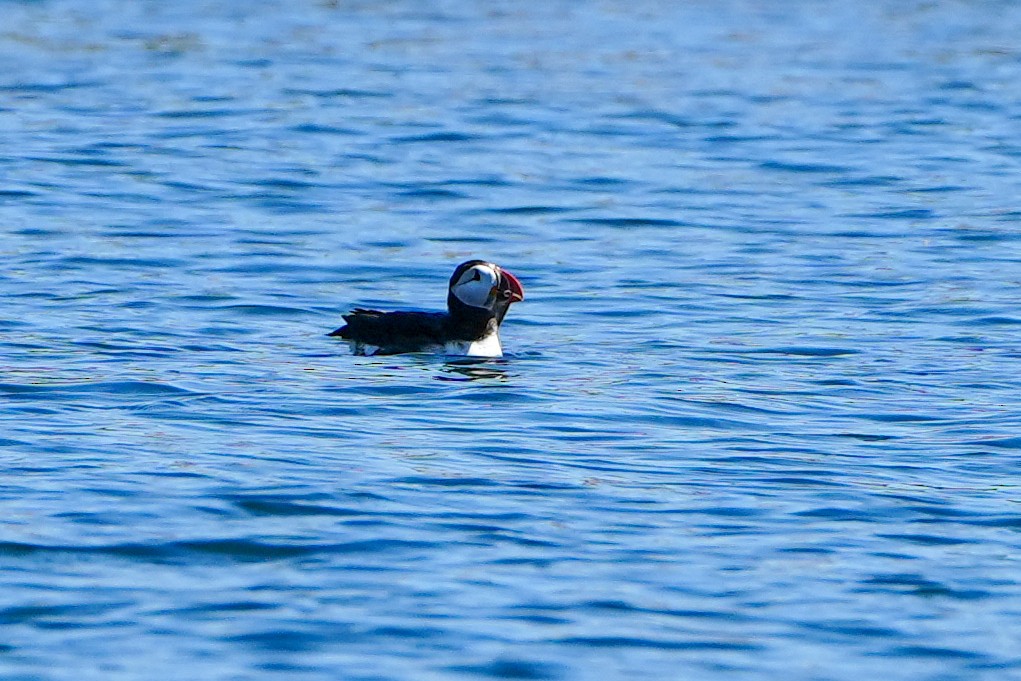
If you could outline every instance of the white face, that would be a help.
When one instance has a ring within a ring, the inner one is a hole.
[[[499,279],[497,272],[489,265],[475,265],[465,271],[452,288],[454,295],[462,302],[470,306],[485,308],[492,308],[492,291],[497,286]]]

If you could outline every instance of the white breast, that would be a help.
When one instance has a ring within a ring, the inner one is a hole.
[[[460,341],[447,343],[444,348],[444,353],[450,355],[454,355],[474,357],[502,357],[502,348],[498,334],[494,332],[479,340],[475,341]]]

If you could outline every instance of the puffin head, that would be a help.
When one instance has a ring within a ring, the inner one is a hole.
[[[448,306],[452,312],[459,305],[487,310],[495,316],[497,323],[501,322],[511,304],[524,300],[523,287],[517,278],[509,272],[492,263],[480,260],[470,260],[459,265],[455,270],[450,280],[448,299]]]

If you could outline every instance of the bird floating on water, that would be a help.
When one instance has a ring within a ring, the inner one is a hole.
[[[499,328],[511,304],[524,300],[523,286],[514,275],[495,264],[481,260],[468,260],[456,268],[449,282],[446,312],[395,311],[389,312],[357,308],[343,317],[346,324],[328,335],[347,339],[353,354],[368,356],[420,352],[477,357],[502,357]]]

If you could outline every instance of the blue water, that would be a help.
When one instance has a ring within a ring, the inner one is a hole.
[[[717,1],[369,2],[46,0],[0,3],[0,284],[4,301],[0,318],[0,676],[5,680],[386,680],[529,679],[926,680],[1021,679],[1021,205],[1021,5],[993,0],[877,3]],[[529,297],[507,317],[502,361],[467,362],[415,356],[356,358],[327,333],[353,305],[441,309],[451,268],[471,256],[492,259],[520,276]]]

